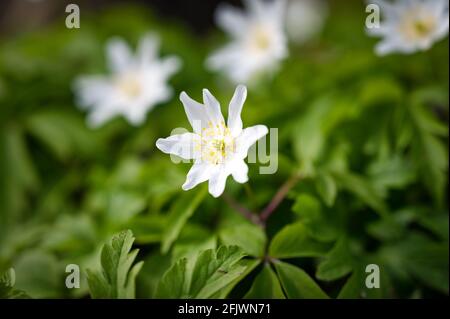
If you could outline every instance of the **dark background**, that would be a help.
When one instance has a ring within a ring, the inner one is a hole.
[[[83,20],[83,14],[89,14],[89,13],[103,10],[109,6],[122,3],[137,3],[151,7],[160,18],[176,19],[186,23],[197,33],[201,34],[207,32],[213,25],[214,14],[215,9],[219,3],[227,2],[239,6],[241,1],[237,0],[145,0],[2,0],[0,3],[0,31],[1,35],[10,34],[16,34],[44,26],[57,20],[66,15],[65,8],[68,4],[73,3],[79,5],[80,9],[80,16]]]

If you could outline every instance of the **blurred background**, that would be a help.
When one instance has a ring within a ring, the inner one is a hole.
[[[110,7],[118,4],[133,3],[138,5],[147,6],[154,10],[154,13],[164,19],[174,20],[175,19],[180,20],[197,33],[205,33],[214,27],[214,10],[221,1],[215,0],[191,3],[186,1],[178,0],[169,1],[159,0],[139,0],[125,1],[121,0],[69,1],[47,0],[7,0],[2,2],[0,19],[1,23],[1,30],[3,34],[11,33],[15,34],[47,25],[61,18],[61,13],[64,13],[67,5],[71,3],[75,3],[79,5],[83,13],[95,14]],[[235,5],[240,5],[240,1],[236,0],[229,0],[225,2]]]
[[[222,244],[239,244],[255,261],[264,258],[266,246],[284,229],[292,225],[305,225],[303,237],[314,243],[309,251],[281,259],[304,270],[330,297],[369,298],[421,298],[448,297],[448,281],[448,37],[434,44],[430,50],[409,55],[376,56],[373,49],[379,39],[369,38],[364,31],[365,7],[362,1],[327,1],[322,26],[303,42],[290,41],[288,57],[273,76],[264,79],[250,89],[243,113],[244,126],[262,124],[279,129],[278,171],[273,176],[258,175],[258,164],[250,165],[249,190],[229,179],[226,190],[238,201],[254,211],[262,210],[286,179],[299,170],[307,176],[294,187],[269,221],[266,230],[256,229],[221,200],[207,196],[196,202],[202,187],[185,193],[181,189],[190,165],[175,165],[155,147],[156,138],[169,136],[172,128],[189,126],[178,96],[182,90],[201,101],[201,89],[207,87],[221,101],[224,112],[235,87],[219,74],[205,70],[205,57],[230,39],[214,23],[214,13],[219,3],[227,2],[243,8],[241,1],[187,1],[183,0],[121,1],[2,0],[0,8],[0,273],[11,267],[16,271],[16,288],[35,298],[85,298],[90,296],[83,270],[100,268],[99,254],[101,247],[113,234],[125,229],[132,229],[144,265],[136,280],[136,297],[152,298],[164,273],[179,259]],[[96,130],[86,126],[86,112],[79,109],[75,102],[72,81],[81,74],[106,74],[105,42],[113,36],[120,36],[135,48],[140,38],[150,29],[161,37],[161,56],[178,55],[184,65],[169,81],[175,92],[171,100],[156,105],[141,126],[131,126],[120,115]],[[253,284],[265,266],[259,264],[229,292],[228,297],[254,296]],[[65,266],[70,263],[79,264],[83,271],[82,288],[69,290],[64,286]],[[364,267],[369,263],[378,263],[382,272],[381,290],[364,287]],[[65,28],[65,8],[68,3],[78,3],[81,13],[81,29]],[[185,218],[179,207],[192,207],[195,213]]]

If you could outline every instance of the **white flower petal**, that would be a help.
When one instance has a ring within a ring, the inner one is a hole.
[[[158,149],[165,153],[170,154],[176,155],[184,159],[191,159],[196,158],[199,154],[196,149],[196,143],[200,141],[200,137],[196,134],[190,133],[181,134],[173,135],[167,138],[161,138],[156,141],[156,145]]]
[[[241,46],[233,42],[213,52],[206,60],[206,67],[213,71],[223,71],[228,78],[234,83],[248,83],[256,69],[258,69],[258,65],[255,60],[251,61],[253,57],[249,56],[245,49]]]
[[[264,125],[256,125],[251,127],[245,128],[242,132],[239,137],[236,138],[236,151],[238,158],[242,159],[246,157],[248,153],[248,149],[261,138],[268,133],[268,128]]]
[[[156,58],[159,49],[160,43],[159,37],[152,33],[149,33],[144,36],[140,41],[138,46],[137,53],[138,58],[140,59],[141,65],[145,65],[148,64]]]
[[[208,118],[205,106],[197,102],[191,98],[183,91],[180,95],[180,100],[184,106],[185,112],[190,123],[195,133],[200,134],[202,127],[207,126]]]
[[[103,76],[81,76],[75,80],[73,89],[77,95],[77,104],[81,107],[86,109],[97,103],[103,103],[106,97],[113,95],[113,89],[111,84],[109,80]]]
[[[90,115],[88,120],[91,125],[98,125],[117,114],[121,114],[133,125],[138,125],[144,122],[147,112],[157,104],[168,100],[172,95],[172,89],[167,82],[168,78],[179,69],[181,63],[179,59],[173,56],[162,59],[157,58],[158,45],[159,41],[157,35],[149,34],[142,38],[139,43],[136,55],[133,54],[125,41],[119,38],[111,38],[106,45],[107,58],[112,74],[108,76],[90,76],[78,78],[74,83],[74,90],[77,96],[77,104],[81,107],[95,113]]]
[[[214,172],[210,178],[209,181],[208,188],[209,192],[212,196],[216,198],[220,196],[223,192],[225,188],[226,182],[228,175],[227,173],[221,170],[217,170],[219,171]]]
[[[254,17],[263,17],[265,12],[265,3],[266,5],[268,4],[261,0],[244,0],[245,6],[247,8],[248,8],[250,14]]]
[[[112,100],[111,104],[105,104],[95,108],[89,113],[87,121],[89,126],[93,128],[96,128],[100,126],[112,118],[117,115],[118,111],[117,105],[113,105],[114,102]]]
[[[430,48],[433,43],[445,36],[448,32],[448,0],[434,0],[401,0],[393,2],[388,2],[384,0],[367,0],[367,2],[377,4],[381,9],[384,18],[379,29],[370,30],[368,34],[372,36],[380,36],[384,38],[375,48],[375,52],[379,55],[384,55],[395,52],[408,54],[420,50],[426,50]],[[426,33],[420,32],[415,30],[415,24],[424,22],[428,28]],[[447,25],[441,26],[442,16],[446,21]]]
[[[235,8],[227,4],[220,4],[216,12],[215,17],[216,23],[223,29],[235,37],[240,37],[243,35],[243,31],[247,26],[247,22],[246,17],[241,10]]]
[[[375,47],[375,51],[377,55],[382,56],[383,56],[396,51],[396,43],[392,41],[384,40],[385,41],[380,41]]]
[[[160,69],[162,74],[164,78],[166,78],[175,73],[181,68],[182,62],[178,57],[174,56],[170,56],[163,59],[160,64]]]
[[[208,89],[203,89],[203,99],[204,105],[205,105],[209,120],[210,121],[215,125],[220,124],[224,122],[224,119],[222,113],[221,114],[220,104],[217,100],[210,92]]]
[[[137,103],[132,107],[128,108],[125,110],[123,110],[123,114],[131,125],[135,126],[138,126],[145,122],[147,110],[153,107],[152,106],[148,104],[141,101],[138,101],[141,103]]]
[[[288,5],[288,9],[286,12],[286,25],[287,33],[291,40],[296,43],[299,44],[303,43],[309,40],[321,31],[323,25],[327,14],[328,8],[325,1],[321,0],[291,0]]]
[[[389,13],[394,11],[395,10],[395,6],[387,1],[385,0],[367,0],[365,1],[367,5],[372,4],[378,6],[383,13],[385,12]]]
[[[199,162],[198,163],[194,163],[194,164],[189,171],[185,182],[182,186],[183,191],[184,190],[189,190],[193,188],[199,184],[208,180],[211,176],[211,175],[214,171],[214,166]]]
[[[285,15],[285,0],[273,0],[269,1],[259,0],[249,0],[245,2],[247,10],[245,12],[225,6],[219,7],[217,14],[217,21],[221,27],[231,34],[233,40],[221,49],[214,52],[207,58],[206,63],[207,68],[216,71],[222,71],[233,83],[249,83],[259,76],[276,70],[280,61],[287,56],[287,45],[286,36],[284,31]]]
[[[238,136],[241,133],[243,125],[241,118],[241,114],[242,108],[247,96],[247,88],[243,85],[238,85],[231,100],[229,105],[228,120],[227,125],[231,132],[234,137]]]
[[[444,37],[445,37],[449,30],[449,15],[447,10],[447,14],[442,17],[441,18],[438,26],[435,33],[435,40],[439,40]]]
[[[270,9],[265,9],[265,13],[269,15],[267,18],[271,18],[275,21],[280,24],[284,22],[284,18],[286,13],[287,1],[285,0],[273,0],[267,4]],[[312,0],[316,2],[319,0]]]
[[[239,183],[246,183],[248,180],[248,167],[244,160],[242,159],[238,159],[234,160],[231,167],[230,166],[231,173],[235,181]]]
[[[119,73],[130,68],[133,63],[133,56],[131,51],[129,47],[125,41],[119,38],[113,38],[108,41],[106,49],[108,62],[110,70],[115,73]]]

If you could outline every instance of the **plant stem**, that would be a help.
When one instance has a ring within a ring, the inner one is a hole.
[[[270,202],[261,213],[259,216],[260,221],[264,225],[268,219],[271,215],[276,209],[286,196],[292,187],[296,185],[297,183],[301,178],[301,176],[297,174],[295,174],[288,179],[279,189],[275,195]]]
[[[226,193],[223,193],[222,197],[223,197],[224,201],[233,209],[237,211],[239,213],[245,218],[251,222],[257,225],[261,225],[261,222],[258,216],[234,200],[231,196]]]

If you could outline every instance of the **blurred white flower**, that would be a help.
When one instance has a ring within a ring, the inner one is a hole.
[[[322,0],[290,0],[288,3],[286,13],[286,27],[288,36],[291,41],[298,44],[301,44],[309,40],[321,31],[325,21],[328,11],[327,3]]]
[[[448,0],[399,0],[395,2],[389,2],[382,0],[371,0],[367,3],[372,3],[379,6],[384,18],[381,22],[379,27],[367,28],[368,35],[383,37],[383,40],[377,44],[375,50],[378,55],[385,55],[393,52],[408,53],[412,53],[419,50],[428,50],[434,43],[447,35],[449,26],[449,13]]]
[[[265,125],[257,125],[243,129],[243,125],[240,114],[247,95],[246,86],[238,85],[229,105],[228,120],[226,125],[222,115],[219,102],[215,98],[207,89],[203,89],[203,104],[193,101],[184,91],[180,95],[180,99],[183,104],[189,121],[193,129],[193,133],[186,133],[158,139],[155,145],[164,153],[176,155],[184,159],[193,159],[194,163],[189,172],[186,181],[182,186],[183,190],[188,190],[205,181],[209,180],[209,193],[216,198],[221,195],[225,188],[227,177],[231,174],[237,183],[243,183],[248,181],[248,167],[244,160],[247,156],[249,148],[258,140],[269,132]]]
[[[172,88],[167,84],[168,78],[180,68],[181,62],[177,57],[172,56],[161,59],[158,58],[159,40],[155,35],[146,35],[140,41],[136,54],[132,53],[130,48],[124,40],[118,38],[114,38],[107,42],[106,51],[108,64],[111,74],[106,76],[99,75],[95,76],[82,76],[76,79],[74,87],[80,107],[89,111],[88,122],[91,126],[98,126],[121,113],[132,125],[140,125],[145,119],[146,113],[157,104],[168,100],[172,95]]]
[[[231,42],[208,57],[206,64],[209,69],[217,71],[223,71],[232,82],[237,83],[247,83],[256,75],[263,72],[272,71],[276,69],[280,61],[288,55],[287,42],[284,30],[285,10],[285,0],[245,0],[247,11],[244,12],[228,5],[224,4],[219,7],[216,13],[216,18],[217,24],[227,32],[232,38]]]

